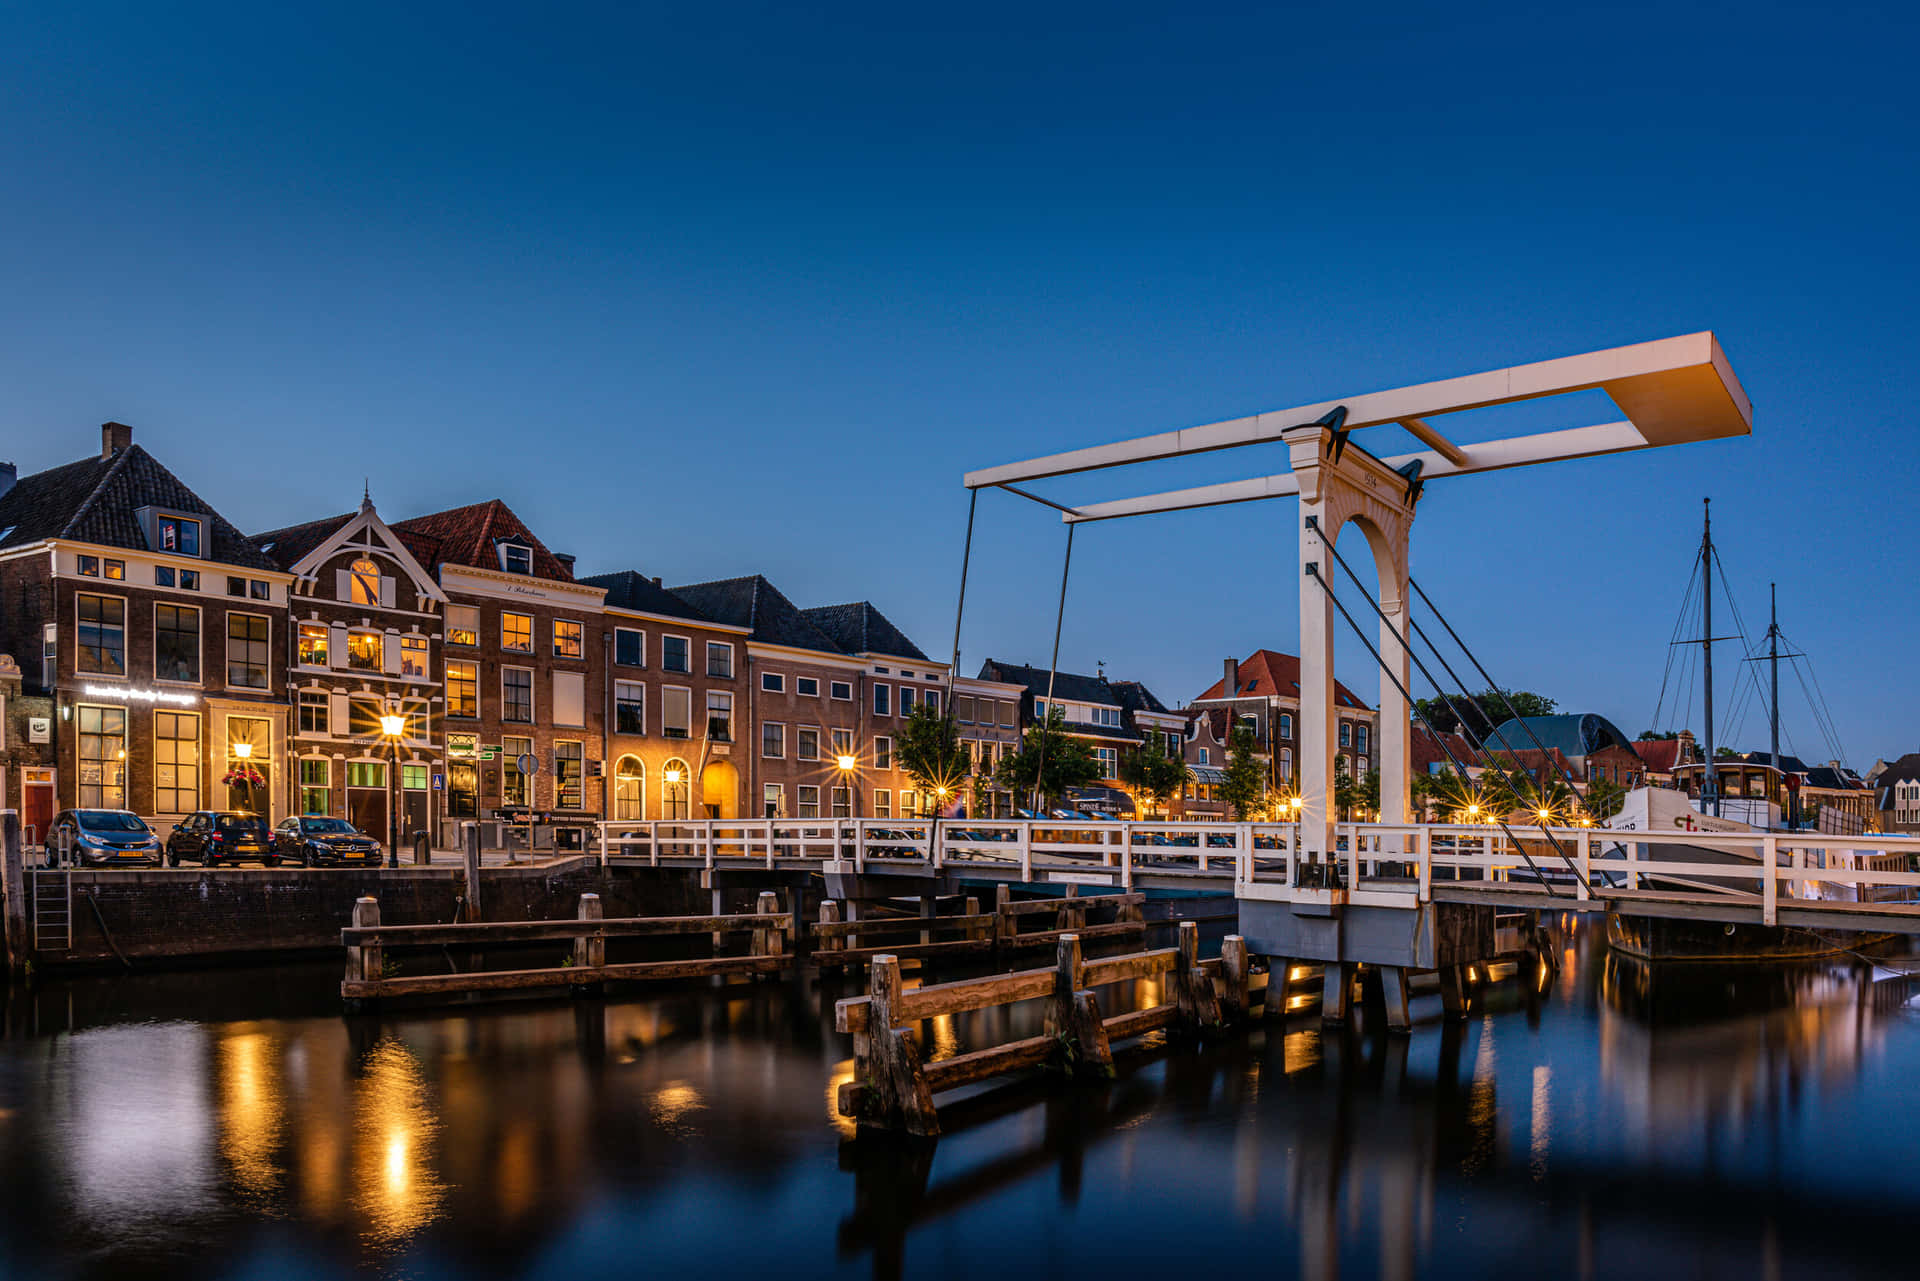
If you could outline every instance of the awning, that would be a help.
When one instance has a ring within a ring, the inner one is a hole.
[[[1198,765],[1189,767],[1189,771],[1194,781],[1204,784],[1213,785],[1219,785],[1225,783],[1225,770],[1218,768]]]
[[[1068,787],[1064,798],[1072,807],[1102,809],[1110,812],[1131,814],[1134,810],[1134,803],[1131,795],[1117,789],[1100,786]]]

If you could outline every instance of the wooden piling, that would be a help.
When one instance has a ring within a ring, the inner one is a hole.
[[[1250,1009],[1250,976],[1248,951],[1244,936],[1230,935],[1223,940],[1221,953],[1222,1011],[1226,1021],[1237,1024],[1247,1020]]]
[[[987,939],[991,937],[991,927],[983,924],[977,924],[968,926],[965,937],[970,940]],[[972,917],[979,917],[979,900],[975,897],[966,897],[963,901],[963,916]]]
[[[874,957],[870,967],[869,1041],[872,1105],[885,1120],[896,1117],[909,1134],[935,1136],[941,1132],[928,1083],[921,1069],[919,1052],[908,1030],[894,1027],[902,989],[898,959],[889,953]]]
[[[1442,1002],[1445,1019],[1450,1022],[1461,1022],[1466,1018],[1466,1000],[1462,968],[1458,966],[1444,966],[1438,972]]]
[[[19,816],[17,811],[9,809],[0,814],[0,840],[5,845],[0,857],[3,862],[0,874],[5,879],[0,891],[4,896],[4,941],[10,970],[17,973],[24,969],[30,957],[30,942],[26,909],[24,867]]]
[[[1199,1034],[1215,1030],[1221,1023],[1220,1010],[1211,975],[1200,966],[1198,955],[1198,924],[1191,921],[1182,921],[1177,928],[1177,960],[1169,975],[1172,984],[1178,1021],[1184,1030],[1191,1034]]]
[[[463,860],[466,902],[465,919],[467,923],[478,923],[485,919],[482,910],[480,829],[477,822],[463,822],[462,826]]]
[[[347,948],[346,977],[349,982],[376,981],[384,977],[384,961],[383,948],[377,943],[351,945]],[[381,924],[377,898],[363,896],[355,900],[351,920],[354,928],[373,928]]]
[[[840,923],[840,905],[834,900],[825,900],[819,906],[819,922],[823,925],[832,925]],[[821,935],[815,950],[830,952],[842,950],[848,945],[845,937],[834,933],[826,933]]]
[[[993,929],[993,940],[996,948],[1005,947],[1017,930],[1017,923],[1010,911],[1011,901],[1011,886],[1003,882],[996,886],[995,909],[996,918]]]
[[[1047,1018],[1048,1031],[1061,1038],[1066,1052],[1066,1068],[1075,1076],[1111,1076],[1113,1061],[1109,1038],[1094,993],[1083,990],[1085,971],[1080,938],[1074,934],[1065,934],[1058,941],[1055,987]]]
[[[576,967],[597,968],[605,965],[605,940],[603,935],[583,934],[574,938],[573,963]],[[597,922],[603,919],[603,909],[600,895],[593,893],[583,893],[580,897],[578,908],[578,919],[584,922]]]
[[[1406,1033],[1411,1031],[1408,995],[1408,982],[1405,968],[1396,966],[1382,967],[1381,975],[1387,1025],[1390,1032]]]
[[[779,919],[781,915],[778,895],[773,891],[761,891],[756,900],[756,912],[767,919],[767,925],[755,931],[754,952],[759,955],[779,956],[784,954],[783,928]]]
[[[1322,1022],[1328,1024],[1343,1024],[1347,1018],[1354,973],[1352,963],[1329,961],[1324,966],[1322,1005]]]

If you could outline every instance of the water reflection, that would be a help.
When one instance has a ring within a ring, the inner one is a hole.
[[[342,1019],[336,1012],[274,1019],[246,984],[195,975],[203,1005],[234,1012],[230,1020],[135,1021],[144,1002],[81,982],[16,999],[0,1047],[0,1272],[10,1275],[516,1276],[631,1272],[879,1277],[1138,1275],[1230,1267],[1316,1280],[1549,1273],[1579,1276],[1911,1275],[1897,1226],[1920,1212],[1920,1194],[1896,1175],[1920,1159],[1920,1139],[1899,1123],[1920,1058],[1920,1021],[1906,1010],[1904,984],[1849,963],[1778,971],[1645,969],[1572,932],[1559,970],[1479,987],[1468,1023],[1442,1025],[1435,996],[1417,998],[1413,1037],[1388,1037],[1366,1008],[1347,1030],[1293,1018],[1216,1047],[1134,1048],[1109,1084],[1071,1089],[1041,1081],[952,1099],[937,1144],[858,1134],[836,1116],[834,1090],[853,1070],[846,1040],[832,1033],[834,988],[749,983],[661,998]],[[1039,1006],[966,1013],[923,1028],[923,1047],[940,1057],[1041,1030]],[[1101,993],[1109,1012],[1160,999],[1143,983]]]

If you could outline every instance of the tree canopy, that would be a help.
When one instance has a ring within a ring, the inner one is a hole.
[[[894,756],[900,768],[907,773],[920,791],[934,794],[943,800],[958,793],[972,769],[970,756],[958,739],[953,721],[921,703],[895,735]]]
[[[1494,728],[1512,718],[1513,713],[1525,718],[1552,715],[1557,705],[1555,700],[1530,691],[1502,691],[1490,688],[1471,696],[1454,695],[1451,702],[1459,708],[1458,715],[1446,699],[1439,697],[1418,700],[1416,706],[1428,723],[1439,733],[1460,732],[1477,745],[1481,744]],[[1512,704],[1512,713],[1508,709],[1508,701]]]
[[[1045,722],[1031,726],[1025,731],[1020,750],[1002,758],[995,778],[1000,786],[1022,797],[1030,796],[1036,788],[1047,803],[1057,799],[1069,788],[1093,783],[1104,775],[1101,766],[1087,742],[1066,734],[1064,714],[1057,709],[1051,709]]]
[[[1266,764],[1259,758],[1257,741],[1251,728],[1243,724],[1236,724],[1229,735],[1228,757],[1219,791],[1221,799],[1233,809],[1236,819],[1249,820],[1259,808],[1265,795],[1267,772]]]
[[[1119,764],[1119,780],[1137,795],[1147,800],[1152,808],[1164,811],[1167,803],[1186,782],[1189,772],[1185,761],[1169,757],[1160,738],[1152,735],[1143,748],[1126,754]]]

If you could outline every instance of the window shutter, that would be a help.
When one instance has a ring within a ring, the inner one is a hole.
[[[395,594],[395,578],[389,575],[381,577],[379,581],[379,595],[381,607],[390,609],[394,608]]]
[[[351,575],[349,570],[342,568],[335,571],[336,580],[335,599],[341,602],[347,602],[351,600]]]
[[[329,624],[329,648],[328,652],[329,666],[339,668],[347,667],[347,655],[348,633],[347,628],[342,624]]]
[[[397,635],[390,634],[383,636],[383,670],[389,674],[399,674],[401,670],[401,658],[400,639]]]
[[[579,727],[584,725],[584,678],[581,672],[554,672],[553,677],[553,723],[558,726]]]
[[[344,736],[348,733],[349,719],[349,699],[347,694],[342,692],[328,692],[330,732],[336,736]]]

